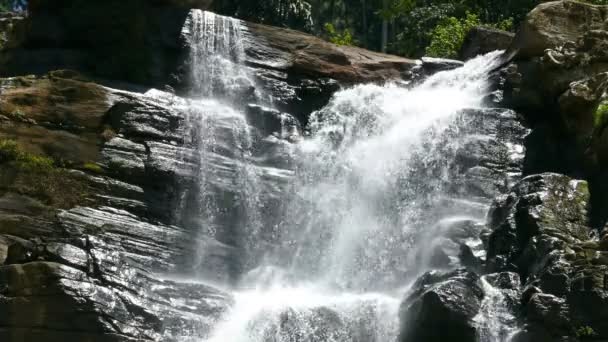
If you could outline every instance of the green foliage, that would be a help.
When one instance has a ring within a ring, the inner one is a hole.
[[[16,160],[20,152],[18,145],[14,140],[0,140],[0,163],[4,163]]]
[[[602,128],[607,124],[608,124],[608,100],[603,102],[602,102],[597,109],[594,115],[594,126],[601,129]]]
[[[416,0],[394,0],[388,4],[387,8],[384,8],[376,12],[378,16],[384,20],[394,20],[402,16],[406,13],[412,10],[416,5]]]
[[[580,326],[576,331],[576,336],[580,338],[592,338],[597,336],[597,334],[594,330],[594,329],[588,326]]]
[[[19,169],[38,172],[46,172],[54,168],[54,161],[50,158],[42,156],[39,156],[23,151],[14,140],[4,139],[6,140],[0,140],[0,163],[14,162]]]
[[[481,23],[477,15],[468,13],[465,18],[461,19],[450,17],[444,20],[437,25],[431,34],[431,42],[426,51],[427,55],[434,57],[451,58],[456,58],[467,33],[474,27],[480,25]]]
[[[482,25],[503,30],[511,30],[513,26],[513,18],[508,18],[494,24],[483,24],[477,14],[467,13],[465,17],[461,19],[450,17],[443,20],[434,28],[430,35],[431,39],[429,46],[425,49],[428,56],[446,58],[457,58],[458,54],[466,36],[472,28]]]
[[[265,0],[259,1],[223,0],[214,2],[214,10],[217,12],[237,17],[270,25],[279,26],[284,26],[305,31],[309,31],[312,25],[312,8],[309,0]]]
[[[253,1],[231,0],[214,0],[212,9],[219,13],[268,24],[287,27],[311,32],[319,36],[334,38],[337,43],[346,43],[344,34],[348,31],[350,41],[367,48],[378,51],[382,49],[383,23],[387,24],[387,52],[412,57],[420,57],[426,53],[426,48],[430,45],[434,35],[442,41],[451,42],[447,37],[439,37],[446,34],[440,32],[447,24],[449,18],[454,18],[463,23],[467,23],[467,13],[474,13],[480,22],[503,29],[515,29],[528,12],[542,0],[365,0],[259,0]],[[447,50],[453,57],[454,46],[450,52],[449,47],[441,48],[436,41],[434,47],[429,47],[431,51],[439,50],[443,56]],[[326,23],[332,24],[336,35],[329,34]],[[591,0],[595,2],[604,2],[608,0]]]
[[[333,24],[327,22],[324,27],[327,35],[330,42],[337,45],[348,46],[355,45],[352,35],[348,29],[346,29],[341,33],[337,32],[337,31]]]
[[[11,117],[17,120],[24,121],[26,117],[26,115],[19,109],[17,109],[10,113],[10,115]]]

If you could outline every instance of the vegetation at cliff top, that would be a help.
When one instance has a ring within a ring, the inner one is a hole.
[[[340,45],[356,45],[366,48],[411,57],[418,57],[428,54],[438,57],[454,57],[470,28],[477,25],[484,25],[504,29],[515,30],[528,12],[543,1],[539,0],[348,0],[263,0],[253,1],[231,0],[214,0],[211,10],[222,14],[271,25],[287,27],[312,33]],[[26,10],[28,0],[0,0],[0,11],[13,10]],[[581,0],[595,4],[608,4],[608,0]]]
[[[538,4],[539,0],[353,0],[266,0],[253,2],[234,0],[215,0],[213,9],[220,13],[267,24],[287,27],[310,32],[340,45],[349,45],[354,44],[365,48],[412,57],[419,57],[428,53],[438,57],[454,57],[454,51],[458,51],[464,37],[472,26],[483,24],[503,28],[514,28],[524,17],[526,13]]]
[[[428,53],[438,57],[454,57],[454,51],[458,51],[466,34],[471,27],[482,24],[503,29],[515,30],[527,13],[542,1],[538,0],[349,0],[267,0],[253,1],[231,0],[215,0],[213,10],[223,14],[277,26],[283,26],[310,32],[340,45],[349,45],[353,44],[369,49],[412,57],[419,57]],[[608,4],[608,0],[585,0],[597,4]]]

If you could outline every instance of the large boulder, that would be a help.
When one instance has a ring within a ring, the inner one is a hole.
[[[527,144],[526,173],[554,171],[590,179],[592,187],[601,184],[602,174],[606,167],[603,162],[600,145],[601,128],[596,125],[602,121],[596,119],[596,108],[606,88],[605,75],[608,70],[607,46],[608,36],[606,17],[608,6],[601,6],[575,1],[564,0],[542,3],[528,15],[508,52],[508,57],[515,57],[514,62],[501,70],[504,81],[504,105],[519,111],[533,129]],[[600,200],[593,206],[594,216],[599,216],[608,201]],[[598,188],[596,195],[604,191]],[[597,199],[603,196],[593,196]]]
[[[467,60],[475,57],[484,54],[497,50],[506,50],[511,44],[515,35],[513,33],[488,27],[478,26],[471,29],[467,34],[459,53],[459,58],[462,60]]]
[[[479,279],[476,274],[463,271],[456,271],[451,273],[441,274],[432,272],[424,275],[416,282],[410,295],[401,305],[401,330],[399,341],[404,342],[422,341],[435,342],[451,340],[466,342],[476,341],[477,332],[474,319],[480,309],[484,293],[478,283]]]
[[[517,271],[526,287],[520,299],[525,311],[525,326],[517,341],[554,341],[567,336],[573,337],[585,331],[601,338],[608,337],[603,320],[608,318],[608,295],[606,286],[608,279],[608,261],[595,232],[589,225],[589,213],[590,196],[587,183],[557,174],[543,174],[526,177],[515,187],[510,195],[498,199],[489,216],[489,225],[493,229],[488,248],[488,271]]]
[[[586,32],[593,29],[601,28],[604,24],[608,11],[608,6],[600,6],[574,0],[562,0],[543,3],[530,12],[522,24],[514,40],[507,53],[510,56],[522,59],[543,55],[544,51],[567,43],[576,41]]]
[[[240,42],[244,50],[243,63],[249,66],[255,76],[256,85],[273,98],[273,104],[281,110],[292,114],[306,124],[308,114],[324,106],[341,86],[349,86],[360,83],[376,82],[381,83],[391,80],[409,79],[413,76],[412,69],[418,65],[415,60],[384,54],[350,46],[338,46],[325,41],[318,37],[289,29],[269,26],[243,21],[231,22],[241,30]],[[193,18],[197,13],[191,12],[180,38],[189,49],[195,49],[198,43],[196,27],[192,27]],[[187,73],[177,78],[184,80],[176,87],[181,88],[189,86]],[[216,15],[215,19],[218,25],[225,19]],[[190,70],[188,64],[179,68],[183,71]]]

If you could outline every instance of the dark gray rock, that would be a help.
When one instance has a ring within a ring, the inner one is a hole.
[[[459,58],[464,61],[496,50],[506,50],[511,44],[515,35],[514,33],[481,26],[473,27],[467,34],[459,53]]]
[[[447,274],[435,274],[431,273],[423,275],[416,283],[412,294],[401,305],[401,331],[399,340],[404,342],[415,341],[444,341],[448,340],[469,341],[476,341],[476,329],[473,319],[480,309],[483,291],[478,284],[479,277],[473,273],[458,271]]]

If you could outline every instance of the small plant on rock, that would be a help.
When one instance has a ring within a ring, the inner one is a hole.
[[[603,128],[608,122],[608,99],[600,104],[594,115],[594,126],[597,128]]]
[[[0,140],[0,163],[4,163],[16,160],[20,152],[18,146],[16,142],[12,140]]]
[[[99,174],[103,173],[103,168],[97,164],[92,162],[88,162],[84,164],[82,168],[86,171],[88,171],[92,173],[96,173]]]
[[[327,34],[330,42],[337,45],[350,46],[356,45],[352,35],[348,29],[345,29],[342,33],[338,32],[334,25],[330,23],[326,23],[324,27]]]
[[[592,327],[588,326],[580,326],[576,331],[576,336],[582,339],[593,338],[597,336],[597,334]]]

